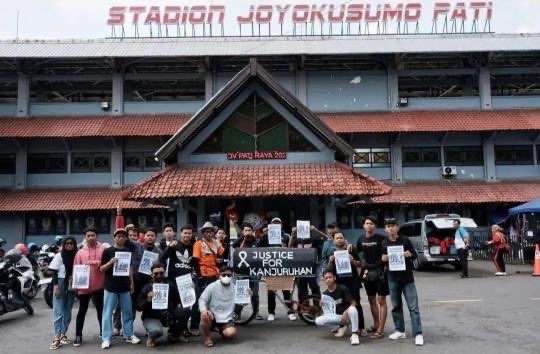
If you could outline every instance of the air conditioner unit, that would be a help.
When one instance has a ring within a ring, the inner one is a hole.
[[[456,176],[457,174],[457,167],[455,166],[443,166],[442,169],[442,173],[443,177],[449,177]]]
[[[108,101],[104,101],[100,103],[101,109],[105,111],[106,111],[110,109],[110,103]]]

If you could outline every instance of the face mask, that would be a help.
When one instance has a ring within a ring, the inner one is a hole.
[[[232,280],[231,276],[227,276],[229,275],[225,276],[220,276],[220,280],[222,284],[227,285],[229,285],[231,282],[231,278]]]

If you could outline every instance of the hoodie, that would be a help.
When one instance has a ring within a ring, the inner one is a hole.
[[[91,248],[87,245],[78,251],[75,257],[74,265],[90,265],[90,272],[89,289],[79,289],[78,293],[81,295],[88,294],[95,292],[104,288],[104,273],[100,272],[99,268],[101,264],[101,260],[103,252],[106,248],[102,244],[98,242],[95,247]]]

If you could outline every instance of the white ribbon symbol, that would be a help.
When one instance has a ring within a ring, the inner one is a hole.
[[[246,260],[247,256],[247,252],[245,251],[240,251],[238,255],[240,259],[240,264],[239,262],[238,267],[241,268],[243,263],[245,266],[249,268],[249,265]]]

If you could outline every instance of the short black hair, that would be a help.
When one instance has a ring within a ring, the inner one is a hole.
[[[171,229],[172,227],[173,231],[177,231],[176,230],[173,224],[171,223],[165,223],[167,224],[163,225],[163,231],[165,231],[165,229],[170,227]]]
[[[388,218],[383,222],[385,222],[385,226],[388,225],[399,225],[396,219],[394,218]]]
[[[371,216],[368,216],[364,217],[363,225],[368,219],[370,221],[377,226],[378,225],[378,221],[375,217]]]
[[[145,235],[148,232],[152,232],[156,235],[158,234],[157,229],[154,227],[149,227],[145,229]]]
[[[85,235],[89,232],[92,232],[96,234],[97,236],[98,232],[96,228],[92,226],[89,226],[87,227],[83,230],[83,234]]]
[[[165,266],[162,264],[158,262],[159,263],[154,263],[151,267],[151,271],[153,271],[155,269],[160,268],[164,268],[165,270]]]
[[[190,224],[185,224],[187,225],[183,225],[180,229],[180,233],[181,232],[184,230],[189,230],[194,231],[195,229],[195,227],[194,226]]]
[[[329,268],[326,268],[323,273],[323,277],[328,273],[332,274],[335,278],[336,274],[337,273],[333,272],[335,271]]]
[[[242,224],[242,229],[246,228],[247,227],[251,229],[252,230],[254,230],[253,226],[249,223],[245,222]]]
[[[231,266],[225,265],[221,267],[220,266],[219,273],[223,273],[228,271],[233,272],[233,268],[229,267]]]
[[[335,222],[331,222],[327,224],[327,228],[337,228],[337,223]]]

